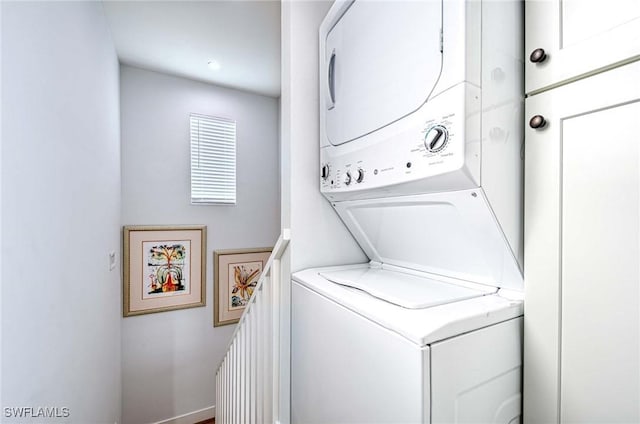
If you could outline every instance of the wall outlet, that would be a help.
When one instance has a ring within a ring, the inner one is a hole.
[[[116,264],[116,255],[115,251],[111,251],[108,253],[109,261],[109,270],[111,271],[115,268]]]

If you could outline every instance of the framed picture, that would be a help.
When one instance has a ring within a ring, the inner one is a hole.
[[[238,322],[257,284],[260,275],[271,253],[272,248],[258,248],[254,249],[224,250],[214,251],[214,326],[221,326]]]
[[[123,317],[195,307],[205,306],[206,226],[125,226],[123,233]]]

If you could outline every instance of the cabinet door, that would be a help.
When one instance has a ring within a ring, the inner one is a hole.
[[[539,1],[526,1],[525,6],[525,56],[525,89],[528,94],[549,86],[628,61],[640,59],[640,0],[543,0]],[[536,49],[543,49],[548,57],[540,63],[533,63],[528,56]]]
[[[543,115],[547,122],[543,129],[526,129],[525,188],[525,296],[524,417],[526,423],[623,423],[640,422],[640,296],[639,284],[640,254],[640,83],[640,61],[528,98],[526,102],[526,116]]]

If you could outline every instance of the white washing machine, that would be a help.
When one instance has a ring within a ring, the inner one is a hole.
[[[450,283],[388,267],[358,266],[306,270],[296,274],[292,290],[292,423],[518,423],[521,413],[522,301],[493,294],[487,287]],[[345,282],[345,278],[359,282],[366,289],[362,290],[331,281]],[[376,296],[363,290],[375,290]]]
[[[518,423],[521,409],[522,326],[523,298],[518,268],[507,266],[515,261],[495,219],[478,190],[463,190],[458,192],[339,202],[336,208],[370,259],[371,263],[305,270],[292,275],[292,367],[291,414],[293,423]],[[509,283],[502,288],[498,282],[503,278]]]
[[[521,358],[523,299],[522,260],[522,4],[517,1],[337,1],[320,27],[320,188],[371,262],[295,272],[292,281],[291,415],[293,423],[517,423],[521,415]]]

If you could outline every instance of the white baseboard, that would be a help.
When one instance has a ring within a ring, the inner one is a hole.
[[[215,406],[212,406],[184,414],[171,418],[153,423],[154,424],[192,424],[209,419],[214,418],[215,416]]]

